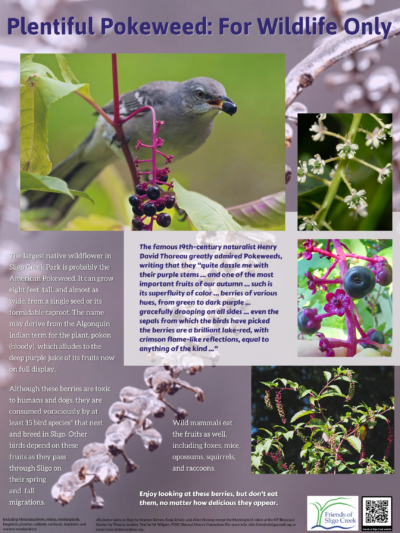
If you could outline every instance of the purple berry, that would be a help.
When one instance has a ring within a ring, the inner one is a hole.
[[[157,218],[157,223],[160,227],[167,228],[171,223],[171,216],[167,213],[161,213]]]
[[[150,217],[155,215],[156,213],[156,207],[154,203],[150,201],[143,205],[143,212],[146,216]]]
[[[147,190],[147,195],[149,199],[155,201],[155,200],[159,199],[161,193],[159,187],[155,186],[150,186]]]
[[[175,203],[176,200],[174,196],[168,196],[166,199],[166,208],[168,209],[172,209],[170,208],[174,207]]]

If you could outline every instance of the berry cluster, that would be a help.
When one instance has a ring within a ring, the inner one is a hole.
[[[135,147],[136,150],[143,148],[151,149],[152,154],[150,159],[144,159],[140,160],[136,156],[134,163],[138,169],[140,164],[144,163],[151,166],[151,171],[137,171],[138,176],[144,176],[151,177],[150,182],[141,182],[136,187],[136,194],[129,197],[129,202],[135,216],[132,221],[133,228],[139,231],[152,231],[154,222],[165,229],[171,225],[171,216],[167,213],[162,213],[166,209],[170,209],[175,206],[176,200],[174,196],[165,194],[173,188],[173,182],[168,182],[169,166],[161,169],[157,168],[157,155],[165,159],[166,163],[170,163],[174,156],[169,156],[158,150],[163,144],[164,140],[156,136],[164,122],[156,120],[154,110],[150,108],[153,115],[153,126],[152,145],[145,145],[140,139]],[[161,186],[167,186],[167,191],[162,191]],[[144,223],[145,219],[149,219],[149,222]]]
[[[137,231],[151,231],[154,220],[160,227],[167,228],[171,223],[171,217],[168,213],[162,212],[166,209],[170,209],[174,207],[176,201],[174,196],[168,194],[165,198],[160,196],[162,191],[158,185],[154,185],[151,183],[140,183],[136,188],[136,194],[129,196],[129,202],[135,217],[131,222]],[[143,220],[147,217],[150,218],[150,222],[146,224]]]

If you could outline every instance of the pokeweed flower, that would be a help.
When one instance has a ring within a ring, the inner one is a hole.
[[[309,260],[313,259],[312,258],[312,251],[314,244],[314,243],[313,239],[307,239],[303,244],[304,250],[305,250],[303,254],[304,259]]]
[[[303,275],[308,279],[307,284],[308,289],[312,291],[312,295],[314,295],[316,292],[316,285],[314,281],[313,275],[308,271]]]
[[[283,463],[282,459],[282,455],[278,449],[278,457],[272,453],[270,452],[264,454],[269,457],[276,463],[277,463],[280,468],[284,470],[288,470],[288,467]]]
[[[299,231],[320,231],[316,222],[311,220],[307,217],[303,217],[303,221],[299,226]]]
[[[330,442],[330,450],[332,455],[335,455],[336,451],[336,439],[335,435],[331,435],[329,438]]]
[[[308,321],[306,325],[308,329],[314,328],[315,327],[318,331],[320,328],[322,319],[321,319],[317,316],[319,311],[315,308],[304,308],[302,311],[306,317],[307,317]]]
[[[360,217],[364,218],[368,216],[368,210],[367,212],[368,205],[363,205],[365,206],[358,206],[354,209],[351,212],[349,216],[355,220],[357,220],[359,216]]]
[[[335,293],[329,293],[325,296],[328,303],[324,306],[324,310],[328,313],[333,313],[340,317],[344,315],[346,310],[349,306],[351,302],[350,298],[343,289],[336,289]]]
[[[296,430],[295,432],[304,443],[308,443],[308,440],[307,439],[300,430]]]
[[[361,448],[360,460],[359,462],[361,466],[364,462],[365,458],[365,447],[363,442],[361,444]]]
[[[277,409],[283,423],[284,424],[286,424],[286,419],[281,400],[282,390],[279,390],[275,397]]]
[[[269,410],[273,410],[273,406],[271,402],[270,395],[270,391],[266,389],[264,398],[265,402],[266,405]]]
[[[303,183],[306,181],[308,167],[307,169],[307,162],[304,161],[304,162],[299,161],[299,164],[297,174],[297,178],[298,182]]]
[[[385,125],[379,130],[378,135],[378,137],[383,140],[386,140],[386,135],[389,135],[387,136],[392,137],[392,123],[390,124]]]
[[[349,385],[349,388],[347,397],[345,398],[345,402],[349,402],[353,398],[355,390],[355,385],[353,381],[351,381]]]
[[[338,165],[337,163],[329,173],[329,177],[333,179],[336,173],[338,166]]]
[[[335,357],[335,353],[333,349],[331,348],[329,340],[327,339],[323,333],[317,333],[316,335],[320,338],[319,345],[319,350],[322,352],[327,352],[326,357]]]
[[[324,141],[325,137],[325,132],[329,130],[324,126],[324,125],[321,119],[320,119],[318,123],[314,123],[309,129],[309,131],[311,131],[315,133],[315,134],[311,136],[314,141]]]
[[[359,206],[360,207],[364,207],[368,205],[364,197],[366,195],[366,191],[364,190],[357,191],[356,189],[352,189],[351,194],[347,196],[344,198],[344,202],[348,204],[349,209],[355,209]]]
[[[383,144],[383,140],[386,140],[386,135],[384,138],[380,135],[380,131],[379,128],[375,128],[372,132],[367,132],[366,137],[366,146],[368,146],[372,149],[375,148],[379,148],[380,144]]]
[[[325,162],[321,157],[319,154],[315,154],[314,158],[309,159],[308,164],[308,165],[312,167],[310,170],[316,174],[323,174],[324,172],[325,166]]]
[[[385,178],[389,178],[392,172],[392,164],[390,163],[388,163],[384,168],[379,171],[379,173],[377,181],[381,184],[387,179]]]
[[[352,159],[355,155],[356,151],[360,148],[357,144],[353,143],[352,144],[350,140],[346,140],[345,143],[341,143],[336,146],[336,150],[340,153],[338,153],[339,157],[343,159],[345,158]]]
[[[374,427],[375,423],[375,414],[373,410],[371,408],[368,412],[369,418],[368,427],[370,428]]]

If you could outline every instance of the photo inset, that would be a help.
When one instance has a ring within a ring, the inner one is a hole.
[[[353,114],[311,114],[298,114],[298,230],[305,231],[357,230],[361,231],[392,230],[392,115],[388,114],[357,113]]]
[[[392,357],[392,241],[383,239],[348,239],[318,240],[308,239],[298,243],[298,356],[303,357]]]
[[[363,367],[309,367],[273,366],[269,367],[252,367],[252,438],[251,471],[256,474],[394,474],[394,370],[393,366]]]
[[[285,218],[284,174],[285,164],[284,131],[284,87],[285,67],[284,54],[59,54],[24,55],[21,59],[21,229],[27,231],[45,230],[84,231],[162,231],[167,230],[194,231],[284,230]]]

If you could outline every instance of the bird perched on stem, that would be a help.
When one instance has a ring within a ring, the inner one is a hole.
[[[222,112],[232,116],[238,111],[235,103],[227,96],[224,87],[216,80],[204,77],[198,77],[183,82],[163,81],[155,81],[120,96],[120,112],[122,119],[144,106],[150,106],[154,108],[158,120],[166,122],[162,129],[163,151],[173,155],[175,161],[187,156],[201,147],[211,134],[215,116]],[[75,151],[53,169],[50,174],[66,181],[70,189],[83,191],[105,167],[123,157],[122,151],[114,141],[116,130],[100,115],[95,127]],[[36,191],[26,192],[30,208],[52,207],[49,223],[55,224],[60,221],[76,201],[66,195]],[[133,159],[137,156],[136,143],[140,139],[147,144],[152,143],[152,128],[151,113],[145,110],[124,124],[124,131]],[[114,109],[112,101],[102,109],[112,118]]]

